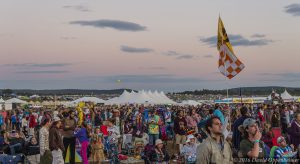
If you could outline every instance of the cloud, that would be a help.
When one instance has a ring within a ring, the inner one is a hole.
[[[300,16],[300,4],[292,4],[285,7],[285,12],[290,14],[294,16]]]
[[[185,54],[174,51],[169,51],[161,53],[166,56],[172,56],[177,57],[175,58],[179,60],[182,59],[191,59],[195,58],[195,56],[190,54]]]
[[[70,9],[79,10],[77,11],[86,12],[90,12],[91,11],[87,6],[81,5],[65,5],[67,6],[63,6],[63,8]]]
[[[182,55],[180,56],[179,56],[175,59],[180,59],[178,60],[183,59],[191,59],[195,57],[192,55]]]
[[[71,63],[21,63],[19,64],[5,64],[4,66],[10,67],[25,68],[36,68],[38,67],[42,68],[57,67],[65,67],[73,64]]]
[[[107,76],[102,76],[97,78],[104,80],[104,82],[115,82],[116,80],[120,80],[124,83],[191,83],[204,81],[203,79],[188,77],[179,77],[175,75],[169,74],[154,74],[150,75],[125,75]]]
[[[211,55],[205,55],[202,57],[207,58],[213,58],[215,56]]]
[[[242,46],[246,47],[253,46],[263,46],[268,45],[273,42],[274,42],[273,40],[265,39],[256,39],[250,40],[246,38],[241,35],[229,35],[229,39],[232,45],[235,46]],[[215,47],[217,43],[217,36],[214,36],[210,37],[202,37],[201,36],[200,41],[206,44],[212,46],[210,47]]]
[[[39,71],[18,71],[14,73],[23,74],[58,74],[67,73],[70,71],[60,70],[43,70]]]
[[[74,37],[62,36],[61,39],[66,40],[73,40],[78,38]]]
[[[275,76],[283,78],[294,78],[292,79],[299,78],[300,80],[300,73],[288,72],[284,73],[261,73],[258,75],[267,76],[273,76],[273,77]]]
[[[0,33],[0,38],[3,38],[1,37],[6,38],[10,38],[14,36],[13,34],[5,33]]]
[[[257,38],[263,38],[267,36],[263,34],[262,34],[254,34],[250,37]]]
[[[139,48],[131,47],[124,45],[120,47],[120,50],[124,52],[133,53],[144,53],[153,52],[154,50],[153,49],[145,48]]]
[[[177,53],[179,52],[173,51],[169,51],[162,54],[165,54],[163,55],[172,56],[180,56],[182,54]]]
[[[152,70],[166,70],[167,68],[166,67],[158,66],[156,67],[139,67],[139,69],[143,69]]]
[[[73,24],[77,24],[83,26],[90,26],[98,28],[112,28],[116,30],[125,31],[130,31],[135,32],[140,31],[144,31],[148,28],[135,23],[125,21],[115,20],[111,20],[101,19],[103,20],[98,20],[84,21],[86,20],[72,21],[68,23]]]

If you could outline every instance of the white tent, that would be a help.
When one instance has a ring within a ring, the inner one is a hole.
[[[32,99],[35,98],[39,98],[41,96],[37,95],[33,95],[28,98]]]
[[[183,101],[179,104],[182,105],[190,105],[195,106],[200,105],[202,104],[194,100],[186,100],[184,101]]]
[[[269,100],[273,99],[272,98],[272,94],[275,93],[275,96],[278,97],[280,95],[278,94],[274,91],[272,91],[272,93],[266,98]]]
[[[105,103],[106,101],[102,99],[95,97],[84,97],[80,98],[76,100],[72,101],[72,103],[78,104],[80,102],[93,102],[97,104],[100,103]]]
[[[294,97],[290,95],[287,91],[286,89],[281,95],[281,98],[286,102],[290,102],[294,100]]]
[[[12,103],[21,104],[27,104],[27,102],[16,98],[11,98],[13,99],[6,100],[5,103],[8,104],[14,104]]]
[[[2,107],[4,106],[2,106],[5,102],[1,97],[0,100],[0,110],[4,109]]]
[[[137,92],[137,93],[133,91],[130,93],[125,90],[119,97],[116,97],[111,99],[106,102],[108,104],[126,104],[130,103],[137,104],[173,104],[177,103],[173,101],[166,96],[163,92],[159,93],[157,91],[153,92],[149,91],[144,91],[144,90]]]

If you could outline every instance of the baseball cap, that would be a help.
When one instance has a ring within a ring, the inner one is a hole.
[[[254,119],[252,118],[248,118],[246,119],[245,119],[243,123],[243,127],[246,128],[249,126],[254,124],[258,122]]]
[[[194,135],[188,135],[187,138],[186,143],[187,141],[187,143],[191,141],[191,139],[195,138]]]
[[[278,144],[285,140],[286,139],[282,136],[280,136],[277,138],[277,142]]]

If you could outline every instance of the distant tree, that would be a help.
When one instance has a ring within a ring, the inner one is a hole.
[[[4,89],[2,92],[3,96],[7,96],[12,94],[13,92],[13,90],[9,89]]]

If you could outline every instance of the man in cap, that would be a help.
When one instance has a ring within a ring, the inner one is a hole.
[[[49,147],[52,153],[53,160],[53,164],[64,164],[63,153],[65,149],[64,146],[62,139],[62,136],[59,130],[62,124],[60,118],[58,117],[54,117],[52,125],[49,131]]]
[[[240,151],[243,157],[246,158],[252,159],[257,158],[264,158],[266,154],[265,147],[263,141],[260,140],[262,136],[258,126],[257,121],[252,118],[248,118],[244,120],[242,127],[244,131],[244,139],[241,141],[240,146]]]

